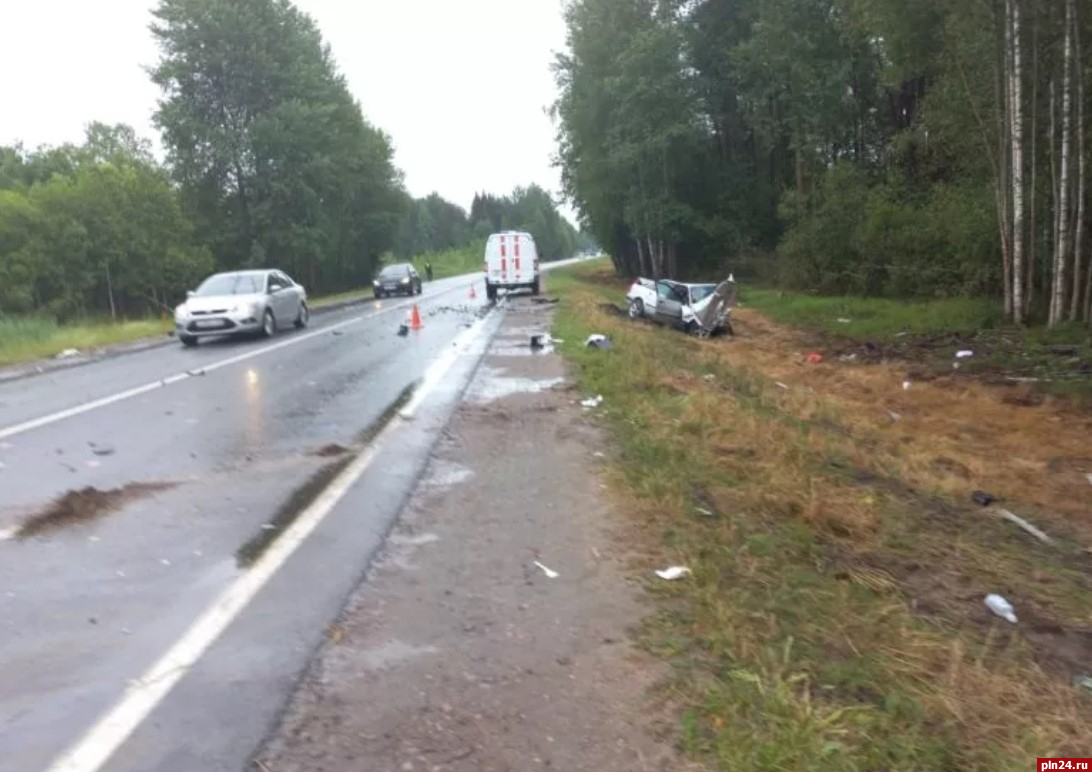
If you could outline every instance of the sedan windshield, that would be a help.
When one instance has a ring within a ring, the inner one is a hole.
[[[245,273],[247,274],[225,274],[215,275],[209,278],[198,287],[195,294],[204,297],[213,296],[259,294],[264,291],[263,275]]]
[[[405,277],[408,273],[408,267],[405,265],[391,265],[384,268],[381,272],[379,276],[380,279],[387,279],[387,280]]]
[[[691,300],[692,303],[697,303],[711,294],[715,291],[717,285],[711,284],[705,284],[701,285],[695,285],[690,288]]]

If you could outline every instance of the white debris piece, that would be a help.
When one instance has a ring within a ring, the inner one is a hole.
[[[969,358],[974,356],[974,352],[970,350],[961,350],[957,351],[955,355],[957,359]]]
[[[541,563],[541,562],[535,560],[534,565],[543,571],[546,576],[551,579],[558,578],[559,574]]]
[[[995,614],[1005,619],[1011,623],[1016,624],[1017,620],[1013,607],[1005,598],[997,594],[991,593],[984,598],[985,605]]]
[[[841,324],[847,324],[851,323],[852,320],[847,318],[839,318],[838,317],[837,322]]]
[[[902,387],[904,391],[906,391],[910,390],[911,386],[912,386],[911,381],[907,380],[903,381],[902,386]]]
[[[56,355],[56,359],[65,359],[77,356],[80,354],[79,350],[75,348],[67,348]]]
[[[1092,473],[1086,473],[1086,478],[1091,485],[1092,483]]]
[[[654,572],[661,578],[665,580],[671,581],[679,579],[692,573],[690,568],[682,566],[673,566],[663,570],[658,570]]]
[[[1002,518],[1016,525],[1026,532],[1045,543],[1052,543],[1052,539],[1041,530],[1026,520],[1005,509],[997,509],[996,512]]]
[[[601,394],[595,397],[586,399],[581,401],[581,406],[588,408],[593,408],[598,406],[603,402],[603,398]]]
[[[783,390],[788,390],[789,386],[781,382],[775,382],[775,385],[779,388]]]

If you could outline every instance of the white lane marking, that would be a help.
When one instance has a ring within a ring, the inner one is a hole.
[[[397,430],[401,422],[397,416],[380,433],[374,442],[343,471],[247,571],[221,592],[172,647],[138,679],[130,684],[118,702],[103,716],[63,755],[54,761],[47,772],[97,772],[200,658],[324,519],[370,466],[391,434]],[[456,360],[450,356],[442,359],[446,364],[436,372],[432,379],[422,383],[413,401],[415,410],[425,395],[437,385]],[[485,328],[480,323],[469,329],[479,335]],[[467,346],[468,336],[462,342],[462,347]]]
[[[458,334],[451,345],[428,367],[416,391],[399,414],[403,419],[412,419],[416,411],[425,397],[443,377],[458,358],[465,352],[481,333],[486,323],[487,317],[478,320],[469,328]]]
[[[194,377],[191,373],[208,373],[282,348],[300,343],[341,328],[409,307],[415,301],[408,300],[369,314],[364,314],[310,332],[294,335],[281,341],[259,348],[248,350],[238,355],[147,383],[143,385],[71,407],[57,412],[0,429],[0,440],[125,400]],[[457,286],[437,293],[429,297],[435,298],[457,289]]]

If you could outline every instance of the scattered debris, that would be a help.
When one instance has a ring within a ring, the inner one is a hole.
[[[959,359],[969,358],[974,356],[974,352],[970,350],[961,350],[956,352],[955,357]]]
[[[586,346],[589,347],[603,349],[609,349],[613,348],[613,342],[607,336],[600,334],[591,334],[586,341]]]
[[[345,335],[343,331],[339,329],[335,329],[330,332],[334,336],[340,336]]]
[[[852,353],[839,356],[839,361],[848,363],[857,361],[857,353]]]
[[[55,358],[59,360],[74,357],[80,354],[79,350],[75,348],[67,348],[57,354]]]
[[[409,326],[405,323],[401,323],[398,329],[397,335],[403,337],[408,336],[409,330]]]
[[[898,422],[902,418],[901,414],[894,411],[888,410],[887,413],[888,417],[894,422]]]
[[[205,376],[206,372],[204,368],[197,370],[188,370],[186,374],[192,377]]]
[[[706,517],[716,517],[715,513],[703,507],[695,507],[695,511],[700,514]]]
[[[534,561],[534,565],[543,571],[546,576],[551,579],[558,578],[559,574],[551,569],[547,567],[538,561]]]
[[[679,579],[692,573],[690,568],[681,566],[673,566],[663,570],[656,570],[655,573],[661,578],[665,580],[671,581]]]
[[[626,310],[612,303],[603,303],[599,305],[599,309],[610,316],[624,317],[627,316]]]
[[[789,386],[781,382],[775,382],[775,385],[779,388],[783,390],[788,390]]]
[[[991,612],[1005,619],[1011,623],[1016,624],[1017,620],[1013,607],[1005,598],[997,594],[990,594],[985,597],[984,602]]]
[[[112,445],[106,444],[99,445],[94,442],[89,442],[89,446],[91,447],[94,454],[100,456],[108,456],[114,454],[115,450]]]
[[[837,322],[841,324],[847,324],[851,323],[852,320],[847,318],[839,318],[838,317]]]
[[[136,483],[124,487],[103,491],[90,486],[77,491],[70,491],[57,499],[43,511],[23,521],[14,535],[16,539],[24,539],[43,533],[90,521],[117,509],[135,499],[175,487],[176,483]]]
[[[1038,528],[1022,518],[1004,509],[997,509],[996,514],[1006,520],[1016,525],[1026,532],[1045,543],[1052,543],[1052,539]]]
[[[703,376],[703,380],[710,382],[714,381],[716,377],[715,375],[710,373],[711,374],[706,374]]]
[[[1086,473],[1086,478],[1091,485],[1092,483],[1092,473]]]
[[[817,364],[823,362],[823,357],[821,353],[815,352],[811,352],[805,356],[805,360],[810,364]]]
[[[1090,693],[1092,693],[1092,676],[1074,676],[1072,680],[1073,686],[1084,689]]]
[[[586,399],[581,401],[581,406],[588,408],[592,408],[596,407],[602,403],[603,399],[602,395],[598,395],[595,397]]]
[[[903,381],[902,386],[902,387],[904,391],[906,391],[910,390],[911,386],[911,381],[907,380]]]
[[[981,490],[976,490],[972,493],[971,497],[973,501],[981,506],[988,506],[997,500],[996,497],[989,493]]]

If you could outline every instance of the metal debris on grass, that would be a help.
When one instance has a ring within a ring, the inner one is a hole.
[[[984,602],[991,612],[1013,624],[1017,624],[1017,619],[1013,607],[1007,599],[997,594],[990,593],[985,597]]]
[[[613,348],[613,342],[607,336],[600,334],[591,334],[586,341],[586,347],[592,348],[607,349]]]
[[[682,566],[673,566],[666,569],[654,571],[662,579],[669,581],[677,580],[692,573],[690,568]]]
[[[603,401],[603,396],[600,394],[595,397],[586,399],[581,401],[581,405],[586,408],[593,408],[599,406]]]
[[[1041,541],[1048,544],[1053,543],[1051,538],[1041,530],[1026,520],[1004,509],[997,509],[996,514],[1002,518],[1016,525],[1023,530]]]

